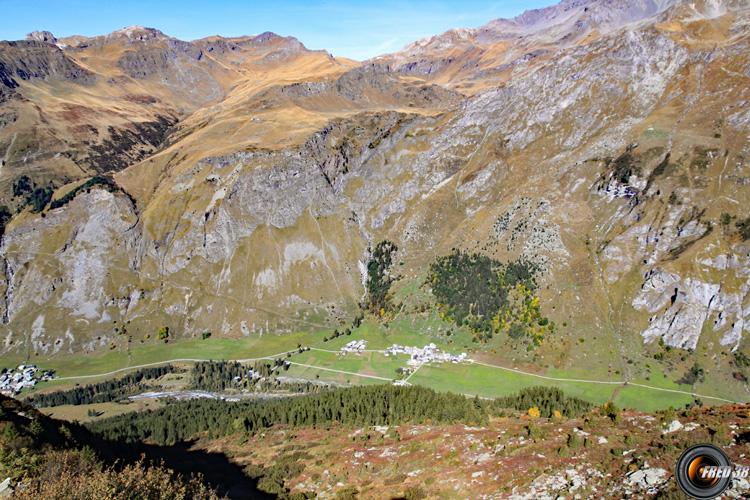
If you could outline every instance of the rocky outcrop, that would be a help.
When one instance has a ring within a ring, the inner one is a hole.
[[[14,95],[13,89],[17,88],[18,84],[13,78],[10,68],[6,67],[1,61],[0,64],[0,103],[4,102]]]
[[[48,80],[60,80],[83,84],[92,84],[95,79],[95,75],[77,64],[64,54],[62,50],[56,46],[45,42],[35,41],[16,41],[14,42],[0,42],[0,66],[7,79],[9,77],[25,80],[37,79]]]
[[[411,106],[427,107],[436,102],[444,103],[457,102],[457,97],[455,93],[435,85],[426,85],[404,84],[380,65],[373,64],[360,67],[350,71],[338,78],[334,85],[336,92],[353,101],[360,101],[367,98],[367,94],[374,91],[384,95],[398,94],[399,99],[411,103]]]
[[[649,494],[654,494],[658,492],[660,486],[664,484],[668,478],[668,473],[665,469],[659,468],[651,468],[644,464],[644,468],[628,473],[626,481],[627,486],[626,493],[631,494],[638,491],[645,492]],[[633,491],[627,491],[632,489]]]
[[[178,59],[183,58],[199,62],[203,55],[202,51],[192,43],[171,39],[167,39],[164,47],[151,47],[128,51],[118,60],[118,64],[130,77],[141,79],[151,77],[162,73],[168,68],[176,64]]]
[[[303,148],[306,154],[310,155],[318,166],[326,181],[336,193],[340,193],[343,187],[343,176],[351,171],[355,171],[367,160],[372,156],[373,152],[381,142],[397,133],[399,129],[415,117],[395,112],[360,115],[355,129],[349,120],[340,120],[331,123],[315,134],[307,141]]]
[[[48,43],[53,44],[57,44],[58,40],[50,31],[32,31],[26,35],[26,39],[29,40]]]
[[[123,283],[134,282],[134,269],[129,268],[130,255],[136,253],[140,236],[134,226],[137,220],[131,201],[122,195],[97,188],[78,196],[63,208],[50,211],[45,218],[36,220],[33,226],[21,225],[7,231],[0,249],[4,259],[4,299],[2,303],[2,321],[12,327],[6,342],[11,346],[18,342],[24,343],[24,334],[13,328],[20,316],[27,317],[32,323],[32,346],[36,352],[47,353],[62,343],[72,346],[71,334],[77,330],[76,323],[110,325],[113,317],[119,316],[111,301],[113,276],[118,274],[126,279]],[[111,328],[105,327],[99,330],[109,332]],[[43,240],[37,237],[41,233],[46,235]]]
[[[648,328],[641,333],[645,341],[650,342],[660,338],[669,346],[687,349],[696,349],[704,324],[713,317],[713,330],[724,331],[720,344],[736,349],[740,346],[744,329],[750,332],[750,310],[743,310],[743,301],[750,291],[750,275],[745,264],[737,267],[740,276],[746,280],[736,292],[724,290],[721,284],[705,282],[694,278],[683,278],[679,275],[661,270],[650,271],[640,291],[633,300],[633,307],[651,314]],[[724,266],[728,262],[740,262],[736,256],[720,256],[715,260],[708,260],[703,263],[713,268]]]

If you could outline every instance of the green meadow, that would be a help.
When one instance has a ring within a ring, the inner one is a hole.
[[[366,321],[349,335],[322,341],[331,331],[303,332],[280,335],[271,334],[237,339],[216,338],[183,340],[136,345],[127,350],[113,350],[106,353],[62,355],[30,360],[44,369],[55,369],[59,377],[87,377],[39,384],[39,389],[95,382],[123,373],[130,367],[168,362],[174,360],[232,360],[270,357],[292,351],[290,356],[285,355],[293,364],[284,374],[291,377],[334,382],[342,384],[363,384],[384,383],[401,378],[396,370],[406,366],[407,356],[386,356],[379,351],[396,344],[422,347],[432,341],[445,351],[460,352],[471,346],[469,332],[456,329],[432,312],[419,315],[397,316],[385,324],[371,320]],[[688,394],[658,390],[663,389],[690,392],[690,387],[676,384],[659,371],[653,372],[648,380],[637,380],[633,382],[654,387],[650,388],[627,384],[614,384],[574,381],[555,381],[543,377],[585,379],[595,378],[595,374],[588,374],[584,371],[550,369],[542,376],[474,363],[424,365],[409,378],[409,382],[439,390],[489,398],[512,394],[523,388],[538,385],[559,387],[568,394],[599,404],[612,400],[620,407],[651,411],[669,407],[682,407],[694,399]],[[338,350],[347,343],[357,339],[367,340],[366,352],[342,354]],[[25,360],[5,357],[0,362],[4,366],[12,366]],[[296,351],[299,345],[315,348],[301,353]],[[602,382],[617,382],[600,374]],[[704,399],[708,403],[718,403],[722,401]]]

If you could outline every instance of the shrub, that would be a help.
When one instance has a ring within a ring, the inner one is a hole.
[[[750,217],[738,222],[734,225],[737,227],[739,234],[743,240],[743,241],[747,241],[750,237]]]
[[[681,384],[692,385],[699,382],[703,382],[705,378],[704,371],[702,367],[698,363],[694,363],[694,364],[679,381],[677,382]]]
[[[73,451],[49,452],[43,459],[43,465],[36,469],[40,474],[25,478],[22,488],[16,488],[13,497],[21,500],[45,498],[95,498],[104,499],[127,498],[181,499],[202,498],[218,499],[216,493],[207,488],[198,478],[185,480],[179,477],[175,479],[172,471],[161,466],[147,466],[143,460],[117,469],[110,467],[105,468],[101,464],[82,453]]]
[[[35,213],[41,212],[47,205],[51,199],[53,194],[53,189],[48,186],[46,187],[38,187],[31,192],[27,198],[26,203],[31,206],[31,211]]]
[[[415,485],[414,486],[410,486],[405,489],[403,497],[406,500],[421,500],[428,497],[427,493],[420,487]]]
[[[12,191],[14,197],[19,197],[32,192],[34,188],[34,184],[32,180],[26,175],[22,175],[17,179],[13,182]]]
[[[620,410],[615,404],[611,402],[606,402],[601,408],[603,415],[607,417],[613,422],[618,422],[620,415]]]
[[[750,358],[741,351],[736,351],[734,354],[734,361],[737,366],[741,368],[745,368],[750,367]]]
[[[7,206],[3,205],[0,205],[0,236],[4,235],[5,228],[7,224],[12,218],[12,214]]]
[[[568,434],[567,441],[566,443],[567,447],[573,449],[581,447],[582,443],[582,441],[580,437],[577,433],[573,432],[573,433]]]
[[[729,226],[733,218],[729,213],[723,212],[722,213],[720,217],[720,224],[725,228]]]
[[[335,499],[338,500],[355,500],[358,496],[359,492],[356,487],[352,486],[346,486],[336,492]]]

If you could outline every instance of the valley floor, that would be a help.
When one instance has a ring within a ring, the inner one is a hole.
[[[35,390],[45,391],[98,382],[141,368],[170,363],[188,364],[205,360],[235,360],[246,362],[283,358],[291,364],[285,375],[298,379],[333,383],[341,385],[376,384],[391,382],[420,385],[438,390],[490,398],[509,395],[525,387],[540,385],[559,387],[568,394],[599,404],[611,401],[624,408],[653,411],[670,407],[681,408],[698,398],[705,404],[722,404],[738,402],[722,394],[696,394],[690,386],[676,384],[661,374],[653,373],[649,380],[601,379],[563,370],[552,369],[535,371],[526,366],[522,368],[513,367],[510,361],[481,350],[469,351],[468,361],[457,363],[429,363],[408,367],[408,355],[386,356],[385,349],[394,344],[421,347],[432,341],[443,351],[457,353],[467,348],[433,335],[399,330],[386,333],[365,324],[351,334],[324,340],[326,332],[310,332],[237,339],[195,339],[139,345],[124,351],[115,350],[102,354],[65,355],[32,361],[44,369],[55,369],[58,377],[54,381],[40,383]],[[362,352],[342,353],[341,348],[353,340],[366,340],[366,348]],[[24,360],[2,359],[0,365],[11,366]],[[399,373],[399,368],[413,368],[411,372]],[[300,346],[310,349],[300,351]]]

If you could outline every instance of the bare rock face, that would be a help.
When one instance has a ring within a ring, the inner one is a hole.
[[[707,318],[712,306],[718,302],[717,295],[720,289],[719,285],[700,282],[696,280],[688,279],[682,282],[677,275],[662,276],[662,272],[656,272],[643,287],[654,295],[658,296],[657,300],[650,301],[643,295],[637,296],[634,300],[634,306],[643,308],[652,311],[658,311],[669,303],[669,308],[661,314],[651,318],[649,328],[642,333],[645,341],[650,342],[661,336],[667,345],[687,349],[695,349],[704,323]]]
[[[10,68],[6,67],[3,63],[0,63],[0,103],[4,101],[9,99],[14,94],[13,89],[17,88],[18,84],[13,78]]]
[[[57,43],[57,38],[49,31],[33,31],[26,35],[26,40],[35,40],[33,41],[55,44]]]
[[[146,78],[155,74],[178,59],[183,58],[190,60],[199,61],[203,55],[201,50],[193,44],[179,40],[163,37],[155,37],[155,39],[165,42],[157,46],[146,45],[125,53],[117,63],[133,78]],[[149,40],[152,38],[139,38],[138,41]]]
[[[68,321],[63,329],[55,322],[69,315],[87,323],[110,324],[114,313],[112,306],[112,273],[123,273],[132,277],[128,264],[128,252],[136,252],[139,236],[134,227],[136,220],[131,201],[121,195],[96,188],[89,193],[81,194],[63,208],[52,211],[33,228],[22,226],[5,234],[2,250],[5,270],[3,310],[3,323],[13,325],[20,315],[30,315],[34,332],[32,345],[37,352],[50,353],[57,340],[70,344],[69,334],[77,329]],[[9,345],[19,342],[11,328],[5,342]],[[37,239],[39,230],[47,235],[44,240]],[[70,219],[71,214],[77,214],[77,222]],[[53,266],[57,271],[50,273],[47,266]]]
[[[5,68],[4,72],[10,76],[24,80],[38,79],[47,80],[61,80],[84,84],[92,84],[95,80],[95,75],[77,64],[65,55],[61,49],[46,42],[34,41],[18,41],[16,42],[0,42],[0,65]]]
[[[52,44],[56,44],[58,41],[56,37],[52,33],[48,31],[34,31],[27,34],[25,39],[36,41],[48,43]]]
[[[716,269],[727,270],[727,265],[733,265],[736,272],[734,277],[744,281],[736,292],[725,290],[720,283],[709,283],[693,278],[682,278],[678,275],[661,270],[655,270],[650,272],[640,291],[633,300],[633,307],[651,314],[648,328],[641,333],[645,342],[651,342],[661,337],[668,346],[695,350],[705,323],[713,317],[713,330],[725,332],[721,340],[721,344],[736,349],[740,346],[744,329],[750,332],[747,310],[743,310],[743,301],[750,290],[750,276],[745,260],[735,255],[721,255],[714,259],[705,259],[703,264]]]

